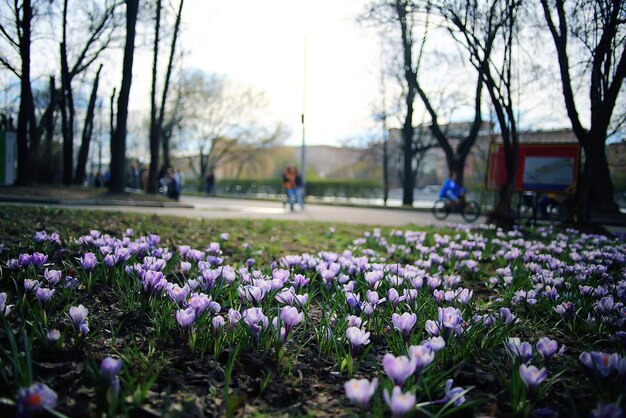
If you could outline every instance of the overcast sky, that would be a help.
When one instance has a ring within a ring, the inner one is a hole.
[[[300,116],[304,109],[306,117],[306,142],[312,144],[329,144],[340,145],[340,141],[362,135],[373,125],[372,114],[375,101],[379,100],[379,40],[375,31],[362,28],[356,22],[356,17],[363,9],[364,2],[360,0],[193,0],[185,2],[182,46],[188,52],[183,61],[185,66],[226,75],[228,79],[258,88],[267,94],[273,114],[267,116],[282,121],[290,128],[289,144],[300,144],[302,139]]]

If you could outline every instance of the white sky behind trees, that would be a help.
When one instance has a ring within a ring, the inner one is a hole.
[[[339,145],[372,136],[380,137],[381,127],[374,117],[381,104],[381,43],[380,28],[365,27],[357,23],[357,18],[364,10],[367,0],[185,0],[182,29],[179,45],[184,50],[183,69],[196,69],[225,76],[229,81],[264,92],[269,104],[266,116],[269,124],[278,121],[283,122],[289,133],[286,144],[299,145],[302,139],[300,116],[304,109],[306,116],[306,144]],[[523,62],[518,72],[521,87],[519,111],[522,129],[557,128],[570,126],[565,114],[552,42],[548,34],[544,40],[532,33],[526,33],[517,58]],[[428,42],[429,54],[427,70],[420,77],[428,92],[458,92],[453,101],[457,110],[450,118],[454,121],[467,121],[473,117],[471,102],[475,86],[475,72],[460,56],[461,49],[448,37],[433,31]],[[149,107],[153,29],[149,22],[143,22],[138,33],[130,107],[131,114],[130,133],[137,136],[129,139],[129,144],[147,144],[147,137],[142,126]],[[41,83],[47,83],[47,74],[57,73],[58,36],[50,35],[34,44],[33,73]],[[122,47],[107,53],[99,95],[107,112],[112,89],[120,86]],[[398,90],[398,81],[387,79],[387,109],[391,109]],[[85,75],[85,90],[89,91],[97,67],[95,63]],[[169,39],[161,44],[160,63],[165,64],[169,50]],[[421,102],[416,99],[415,125],[423,121]],[[388,37],[398,43],[399,30],[394,26],[386,30]],[[489,119],[489,103],[486,94],[483,99],[483,119]],[[388,46],[383,56],[387,69],[394,50]],[[305,37],[306,41],[306,101],[303,102],[305,62]],[[390,127],[400,126],[399,119],[390,117]],[[580,104],[579,111],[584,114],[588,109]],[[0,81],[9,81],[6,72]],[[536,57],[546,57],[537,63]],[[587,94],[583,86],[583,101]],[[530,71],[542,67],[541,71]],[[120,33],[123,42],[123,28]]]

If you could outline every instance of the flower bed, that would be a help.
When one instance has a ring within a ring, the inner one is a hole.
[[[252,245],[233,247],[228,231],[207,238],[206,244],[196,249],[183,243],[167,246],[156,233],[138,237],[130,228],[116,237],[94,230],[73,240],[38,230],[30,243],[14,243],[1,251],[2,273],[0,284],[0,387],[2,416],[42,413],[72,416],[162,415],[198,416],[271,414],[306,415],[445,416],[449,415],[538,416],[574,415],[622,416],[625,404],[626,245],[605,237],[546,229],[506,232],[487,226],[469,227],[453,225],[438,232],[376,229],[356,238],[343,252],[324,251],[323,241],[317,253],[285,254],[264,264]]]

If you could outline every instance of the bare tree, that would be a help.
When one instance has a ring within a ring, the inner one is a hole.
[[[0,37],[8,47],[0,52],[0,65],[15,75],[20,81],[20,100],[17,124],[17,173],[16,184],[27,184],[36,181],[36,169],[41,132],[36,119],[31,78],[31,48],[33,27],[42,8],[42,1],[25,0],[21,1],[16,0],[12,2],[6,2],[2,5],[3,17],[0,21]]]
[[[553,39],[557,55],[566,110],[574,132],[585,153],[585,160],[578,195],[578,222],[582,224],[591,221],[590,210],[594,209],[600,212],[618,213],[619,209],[614,199],[614,190],[605,153],[605,146],[617,101],[626,75],[626,6],[623,0],[614,0],[597,1],[593,0],[570,1],[564,0],[541,0],[546,22]],[[573,79],[572,72],[579,70],[582,84],[587,91],[590,108],[590,121],[585,125],[579,112],[580,104],[577,99],[576,88],[577,81]],[[583,53],[576,54],[575,47]]]
[[[74,155],[74,138],[75,108],[73,86],[74,79],[88,69],[112,43],[118,26],[116,12],[121,3],[116,0],[106,0],[102,2],[81,2],[78,7],[72,6],[72,14],[68,19],[69,7],[68,0],[64,0],[62,9],[61,26],[62,30],[60,46],[61,80],[61,105],[63,141],[63,184],[79,184],[79,172],[84,172],[85,167],[76,167],[76,176],[73,169]],[[70,38],[69,33],[78,34],[73,36],[79,42],[73,42]],[[81,144],[82,149],[88,149],[89,144]],[[82,136],[82,140],[90,140],[91,136]],[[72,30],[67,29],[70,24]]]
[[[132,80],[132,72],[135,44],[136,26],[138,11],[139,0],[126,0],[126,41],[124,54],[121,86],[117,104],[117,115],[114,133],[111,140],[111,152],[109,192],[119,193],[124,191],[126,167],[125,166],[127,125],[129,97]]]
[[[418,168],[427,150],[438,145],[444,151],[449,171],[456,172],[459,183],[463,185],[465,162],[470,151],[477,138],[482,121],[481,116],[482,79],[479,71],[474,102],[474,119],[466,135],[459,140],[455,150],[447,131],[440,124],[440,115],[445,112],[436,106],[431,96],[432,92],[428,93],[420,79],[420,73],[427,71],[422,67],[433,13],[433,5],[431,1],[394,0],[395,1],[377,1],[369,5],[367,19],[376,21],[380,23],[398,25],[400,33],[402,52],[403,95],[405,114],[402,124],[403,150],[403,168],[401,172],[403,188],[403,204],[411,206],[413,199],[413,190]],[[430,118],[430,136],[421,129],[416,133],[414,125],[414,101],[416,97],[420,98]],[[416,36],[415,29],[421,17],[421,37]]]
[[[84,182],[86,174],[86,168],[92,134],[93,133],[94,119],[99,81],[102,68],[102,64],[101,63],[96,74],[92,91],[88,105],[84,123],[81,144],[79,151],[75,177],[74,180],[75,184],[82,185]]]
[[[521,4],[521,0],[493,0],[478,2],[463,0],[445,0],[433,4],[435,8],[445,19],[452,35],[467,53],[471,64],[475,67],[490,98],[497,118],[503,144],[505,163],[507,171],[504,183],[499,191],[496,207],[490,215],[489,220],[501,226],[510,227],[513,222],[510,212],[517,166],[519,139],[515,110],[513,82],[513,54],[517,25],[517,17]]]
[[[164,142],[164,152],[170,150],[165,146],[164,127],[165,110],[171,77],[182,13],[184,0],[180,0],[179,6],[175,22],[170,49],[170,53],[165,76],[165,80],[162,93],[161,103],[157,107],[156,98],[156,87],[158,67],[159,36],[161,25],[161,17],[162,1],[158,0],[156,5],[155,36],[153,50],[153,63],[151,97],[150,134],[150,153],[151,157],[150,162],[147,193],[158,193],[157,174],[159,162],[159,153],[161,142]]]
[[[262,146],[268,142],[272,142],[282,138],[282,125],[270,126],[260,122],[265,116],[267,104],[263,94],[252,89],[239,87],[223,78],[200,71],[188,71],[183,73],[181,84],[181,134],[185,139],[187,148],[197,151],[199,159],[197,164],[190,157],[190,166],[201,182],[208,171],[215,171],[220,164],[235,160],[239,150],[245,149],[246,144]]]

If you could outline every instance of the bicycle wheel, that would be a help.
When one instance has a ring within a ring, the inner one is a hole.
[[[462,211],[462,215],[465,221],[470,223],[475,221],[480,216],[481,212],[480,206],[477,202],[473,201],[467,201]]]
[[[449,207],[447,199],[443,198],[436,200],[433,206],[432,211],[434,217],[439,220],[443,220],[446,219],[450,212],[450,207]]]

